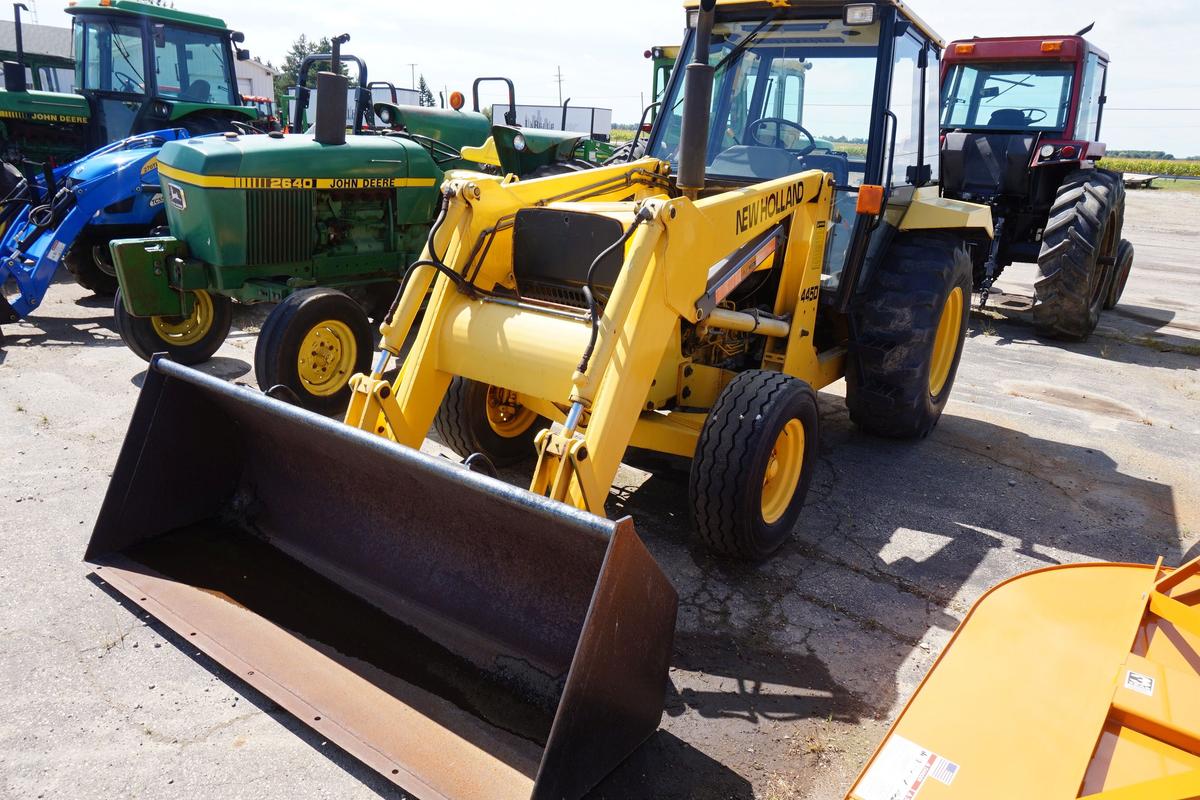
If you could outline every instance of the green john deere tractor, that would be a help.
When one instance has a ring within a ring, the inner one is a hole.
[[[140,133],[174,127],[185,128],[193,135],[223,131],[256,120],[256,111],[241,104],[234,71],[234,49],[245,37],[230,30],[222,20],[131,0],[74,0],[66,11],[73,16],[76,94],[30,89],[24,63],[4,62],[4,91],[0,91],[0,159],[16,164],[31,162],[52,165],[66,163],[101,146]],[[249,51],[238,49],[236,59],[249,58]]]
[[[374,345],[373,319],[378,321],[396,294],[397,282],[422,251],[443,201],[439,189],[447,170],[464,169],[494,173],[502,161],[506,172],[525,176],[554,161],[552,157],[523,159],[508,138],[497,144],[492,137],[507,126],[492,127],[484,113],[376,103],[369,111],[381,126],[363,125],[371,97],[369,90],[350,91],[350,80],[339,72],[343,59],[359,66],[358,87],[369,86],[363,60],[339,52],[347,36],[334,39],[335,52],[311,60],[336,65],[318,76],[316,121],[310,133],[195,138],[165,145],[158,164],[171,236],[115,241],[111,248],[120,287],[114,305],[116,327],[127,346],[146,361],[162,351],[180,363],[193,364],[209,359],[227,337],[232,321],[232,303],[278,303],[267,318],[256,344],[255,369],[259,383],[310,409],[329,412],[344,410],[350,377],[369,368]],[[348,93],[356,97],[351,134],[347,134]],[[293,112],[299,120],[308,103],[305,90]],[[558,156],[573,159],[573,145]]]

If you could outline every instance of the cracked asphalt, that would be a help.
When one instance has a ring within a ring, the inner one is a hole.
[[[680,592],[681,608],[666,711],[660,731],[592,794],[597,798],[647,797],[778,800],[840,798],[973,601],[997,581],[1045,565],[1093,560],[1178,562],[1200,553],[1200,419],[1200,270],[1194,262],[1200,193],[1130,192],[1125,233],[1137,247],[1135,270],[1123,302],[1085,345],[1038,342],[1027,319],[1033,268],[1010,267],[990,310],[975,316],[952,401],[938,429],[921,442],[885,442],[859,433],[848,421],[838,385],[821,394],[821,460],[802,519],[779,557],[757,568],[711,560],[688,540],[686,462],[633,452],[619,476],[609,508],[633,515],[639,532]],[[146,616],[110,596],[80,561],[145,369],[113,332],[110,307],[69,283],[58,283],[35,319],[6,329],[0,356],[0,667],[0,798],[397,798],[401,793]],[[262,311],[242,310],[233,337],[205,369],[227,379],[252,381],[253,344]]]

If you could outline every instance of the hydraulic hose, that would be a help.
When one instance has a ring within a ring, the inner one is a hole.
[[[618,248],[623,248],[632,237],[640,225],[651,218],[651,211],[644,205],[638,212],[631,226],[611,245],[599,254],[590,265],[587,273],[583,293],[588,306],[591,330],[588,344],[584,352],[577,370],[581,374],[586,373],[598,341],[600,308],[595,296],[594,277],[599,264]]]

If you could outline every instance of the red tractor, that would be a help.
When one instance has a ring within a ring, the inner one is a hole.
[[[1006,266],[1015,262],[1037,263],[1040,273],[1035,285],[1034,321],[1039,334],[1056,339],[1085,340],[1097,326],[1101,310],[1115,307],[1124,289],[1133,261],[1133,246],[1121,238],[1125,198],[1122,175],[1098,167],[1107,147],[1100,140],[1109,56],[1082,37],[1090,28],[1072,36],[984,38],[952,42],[947,48],[942,69],[942,183],[945,196],[987,204],[992,208],[996,234],[989,254],[977,258],[974,283],[985,305],[993,283]]]

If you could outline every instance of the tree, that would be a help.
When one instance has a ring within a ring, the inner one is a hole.
[[[276,95],[282,97],[297,83],[302,62],[307,56],[331,52],[333,46],[327,36],[317,41],[310,40],[302,33],[291,46],[274,81]],[[322,69],[329,70],[329,63],[315,65],[309,73],[307,84],[308,88],[316,88],[316,73]],[[348,74],[348,70],[343,62],[341,70],[342,74]]]
[[[435,107],[435,99],[422,73],[419,78],[417,89],[418,93],[418,105],[426,107]]]

